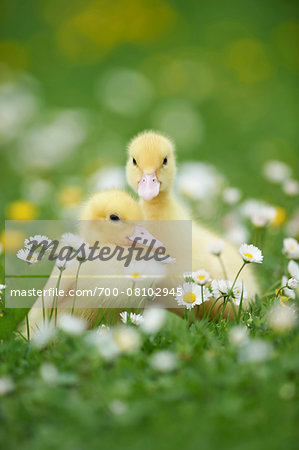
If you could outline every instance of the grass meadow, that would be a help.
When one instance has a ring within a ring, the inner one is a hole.
[[[18,252],[27,236],[5,229],[5,220],[76,219],[81,204],[92,193],[112,187],[128,190],[124,171],[127,143],[137,133],[146,129],[158,130],[172,137],[176,145],[178,168],[176,191],[192,211],[194,217],[239,247],[243,242],[257,246],[264,256],[262,264],[252,263],[260,286],[260,294],[253,299],[248,310],[238,309],[237,320],[229,321],[224,318],[195,320],[190,310],[181,318],[167,311],[150,316],[141,310],[142,319],[131,316],[124,325],[117,311],[113,321],[100,316],[92,330],[86,330],[86,323],[67,315],[54,330],[42,330],[32,342],[20,333],[20,324],[26,324],[27,308],[5,308],[5,287],[0,287],[0,438],[2,448],[28,450],[100,448],[147,449],[157,448],[220,449],[238,450],[296,448],[298,440],[298,403],[299,339],[297,315],[299,270],[299,210],[298,89],[298,6],[296,1],[194,1],[160,0],[73,1],[57,2],[5,0],[1,4],[0,51],[0,251],[0,284],[5,285],[5,256]]]

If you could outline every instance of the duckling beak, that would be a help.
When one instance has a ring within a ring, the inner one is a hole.
[[[159,194],[160,183],[157,177],[155,172],[151,174],[149,174],[143,173],[142,177],[139,183],[138,184],[138,192],[139,196],[143,198],[144,200],[149,201],[151,200]]]
[[[153,240],[154,244],[152,248],[165,247],[163,243],[155,238],[147,229],[141,226],[137,225],[135,225],[133,234],[130,236],[128,236],[128,239],[133,242],[134,242],[135,239],[139,239],[139,244],[144,245],[144,241],[147,240],[146,245],[146,247],[150,245]]]

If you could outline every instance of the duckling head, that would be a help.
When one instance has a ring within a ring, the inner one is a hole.
[[[104,220],[113,222],[117,222],[119,219],[123,221],[130,220],[142,220],[142,211],[137,201],[126,192],[116,189],[109,190],[105,190],[97,193],[91,196],[88,201],[84,204],[80,215],[80,219],[85,220]]]
[[[123,246],[130,246],[136,238],[140,244],[145,240],[150,243],[152,240],[156,240],[153,249],[164,245],[161,242],[155,239],[147,229],[133,222],[142,220],[142,215],[141,208],[137,201],[124,191],[114,189],[99,192],[93,195],[85,204],[82,209],[80,216],[80,233],[88,242],[93,243],[98,240],[101,243]]]
[[[128,149],[128,159],[126,167],[127,180],[130,185],[145,201],[149,201],[158,196],[160,192],[167,191],[170,189],[174,181],[176,170],[174,147],[171,141],[166,137],[161,134],[151,131],[147,131],[136,136],[130,143]]]

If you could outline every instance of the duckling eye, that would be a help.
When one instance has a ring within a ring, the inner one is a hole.
[[[167,163],[167,157],[165,157],[163,161],[163,165],[166,165]]]
[[[135,166],[137,165],[136,159],[133,157],[132,161]]]
[[[111,221],[119,221],[120,220],[119,216],[118,216],[115,214],[111,214],[109,218],[110,218]]]

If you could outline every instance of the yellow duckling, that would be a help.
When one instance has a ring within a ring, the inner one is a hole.
[[[93,195],[83,206],[80,215],[79,234],[86,242],[92,245],[98,241],[98,245],[110,249],[112,254],[116,247],[129,247],[136,238],[147,239],[150,243],[155,237],[137,222],[142,218],[141,208],[137,201],[128,194],[119,190],[107,190]],[[97,305],[102,308],[109,308],[113,307],[114,315],[119,313],[115,309],[116,303],[120,306],[127,307],[127,289],[132,287],[134,283],[134,276],[124,274],[124,262],[114,258],[109,262],[101,260],[83,262],[81,267],[77,285],[77,289],[81,291],[85,289],[90,291],[102,285],[111,291],[116,287],[120,294],[111,296],[105,294],[99,298],[93,295],[84,299],[85,308],[79,307],[74,310],[75,315],[84,317],[91,326],[98,315]],[[63,271],[59,288],[66,294],[58,299],[59,314],[71,311],[73,299],[69,294],[75,285],[75,277],[79,263],[76,261]],[[54,300],[51,288],[55,289],[60,270],[55,266],[44,289],[47,293],[44,298],[44,303],[48,315]],[[38,298],[29,314],[29,323],[33,332],[43,322],[42,311],[42,298]],[[132,295],[130,299],[130,306],[137,307],[141,303],[142,297]],[[164,245],[156,239],[154,248]],[[143,287],[141,282],[138,287]]]
[[[146,131],[138,135],[129,143],[128,152],[128,159],[126,167],[127,180],[130,185],[138,194],[140,198],[140,202],[145,220],[186,220],[191,219],[190,213],[173,194],[172,189],[175,179],[176,167],[174,146],[170,140],[161,134],[150,131]],[[194,271],[204,268],[208,271],[213,279],[223,279],[224,275],[220,264],[216,257],[210,253],[207,247],[211,241],[219,240],[219,236],[203,226],[192,221],[192,266]],[[222,255],[225,265],[228,279],[233,280],[241,265],[242,261],[235,247],[226,240]],[[244,281],[248,294],[248,298],[252,298],[258,291],[258,286],[251,268],[248,264],[241,274],[240,281]]]
[[[176,172],[176,167],[174,147],[171,141],[162,135],[152,132],[145,132],[138,135],[130,142],[128,150],[129,156],[126,167],[127,180],[129,184],[138,194],[140,198],[144,219],[149,220],[181,220],[189,218],[188,212],[173,194],[172,189],[175,180]]]

